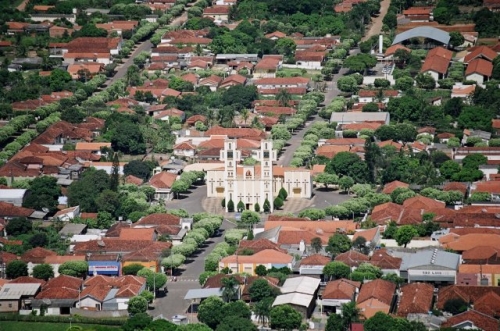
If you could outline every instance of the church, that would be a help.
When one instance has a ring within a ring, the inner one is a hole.
[[[302,168],[285,167],[273,165],[277,160],[277,151],[273,149],[273,142],[269,140],[262,140],[260,148],[254,151],[252,157],[258,162],[254,165],[243,165],[241,153],[237,145],[237,139],[225,139],[224,148],[220,153],[220,160],[225,166],[207,171],[206,181],[207,185],[207,197],[213,197],[224,198],[226,202],[226,212],[229,200],[233,201],[235,208],[241,200],[244,204],[246,209],[253,211],[257,202],[262,210],[266,198],[270,203],[272,213],[274,197],[278,196],[281,187],[286,190],[289,198],[312,198],[312,175],[310,170]]]

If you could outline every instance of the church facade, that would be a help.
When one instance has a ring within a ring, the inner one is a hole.
[[[233,201],[235,208],[240,201],[244,203],[246,209],[253,211],[257,202],[262,210],[266,198],[270,204],[272,213],[274,198],[278,195],[281,188],[285,188],[289,198],[312,198],[312,176],[309,169],[285,167],[273,165],[277,160],[277,151],[273,149],[273,144],[271,140],[262,140],[260,148],[253,153],[254,157],[257,161],[257,165],[245,165],[241,164],[242,159],[241,154],[237,147],[237,141],[232,139],[225,139],[224,148],[221,152],[220,159],[223,163],[223,167],[207,171],[206,181],[207,185],[207,197],[215,197],[224,198],[226,202],[226,212],[229,200]]]

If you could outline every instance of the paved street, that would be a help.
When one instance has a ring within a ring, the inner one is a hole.
[[[173,315],[180,314],[186,314],[189,306],[189,302],[185,301],[184,298],[189,289],[194,289],[201,288],[198,282],[198,277],[204,270],[204,266],[205,256],[209,254],[212,251],[216,244],[223,241],[223,234],[217,237],[209,239],[205,248],[198,252],[185,266],[184,270],[179,269],[175,274],[177,278],[177,282],[171,282],[169,278],[168,286],[168,292],[166,296],[161,298],[157,298],[154,305],[154,309],[148,312],[153,316],[163,315],[166,319],[171,319]],[[224,221],[221,227],[224,230],[234,228],[234,224]]]
[[[202,207],[202,202],[206,197],[206,189],[207,191],[206,185],[200,185],[202,186],[197,186],[190,188],[189,192],[182,195],[180,199],[176,199],[166,202],[166,209],[183,209],[187,210],[190,214],[202,212],[207,211]]]
[[[119,65],[116,69],[116,74],[106,82],[107,87],[116,81],[124,77],[125,77],[128,68],[133,64],[134,64],[133,59],[139,54],[143,51],[149,51],[153,48],[153,44],[148,40],[138,45],[136,48],[126,60],[123,64]],[[184,12],[182,15],[174,19],[168,26],[181,26],[187,19],[187,12]]]

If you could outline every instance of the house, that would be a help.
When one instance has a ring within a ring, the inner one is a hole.
[[[484,265],[480,263],[476,264],[461,264],[458,271],[457,278],[457,285],[480,286],[497,286],[500,279],[500,265],[496,264],[484,264]],[[472,256],[478,260],[484,254],[479,253],[477,249],[487,248],[483,246],[479,246],[475,249],[471,249],[477,252],[476,253],[477,257]],[[472,253],[467,253],[468,257],[471,257]],[[491,247],[489,248],[490,253],[491,255]]]
[[[170,108],[156,113],[153,117],[156,120],[166,121],[170,121],[170,118],[175,118],[173,117],[179,118],[182,122],[185,118],[185,112],[180,110],[176,108]]]
[[[177,245],[181,243],[184,237],[187,232],[192,226],[192,219],[188,218],[181,218],[173,215],[167,214],[152,214],[142,218],[134,224],[134,228],[155,228],[157,233],[161,236],[169,236],[171,241],[173,245]]]
[[[25,310],[29,308],[31,301],[40,291],[41,287],[41,283],[5,283],[0,288],[0,313],[17,313],[21,309]]]
[[[470,99],[475,91],[476,87],[476,85],[454,85],[451,96],[453,98],[462,98],[466,99],[466,103]]]
[[[45,258],[44,263],[51,265],[54,271],[54,276],[57,277],[60,275],[59,272],[59,266],[64,263],[66,262],[75,261],[86,261],[87,259],[88,258],[84,255],[67,255],[63,256],[55,255],[50,255]]]
[[[185,141],[178,144],[173,147],[173,153],[175,156],[182,157],[188,157],[192,158],[195,156],[196,150],[196,146],[193,145],[190,140],[189,141]]]
[[[446,144],[449,140],[451,138],[455,137],[455,134],[446,132],[442,133],[440,133],[436,135],[439,140],[439,143],[444,144]]]
[[[255,268],[260,265],[264,265],[267,269],[271,269],[273,266],[278,268],[285,267],[292,268],[293,258],[291,255],[271,249],[266,249],[249,256],[232,255],[227,257],[222,258],[219,262],[219,269],[229,268],[234,273],[238,273],[243,272],[251,275],[255,275]]]
[[[310,79],[303,77],[280,77],[278,78],[261,78],[254,81],[254,85],[260,90],[264,91],[270,89],[280,89],[297,88],[308,89],[310,85]],[[257,69],[258,63],[256,67]]]
[[[116,32],[120,37],[124,31],[133,31],[138,27],[139,23],[140,22],[131,20],[129,21],[121,21],[115,20],[117,21],[112,21],[108,23],[99,23],[95,24],[97,28],[106,30],[109,33]]]
[[[281,295],[278,295],[275,299],[272,306],[277,306],[285,304],[288,304],[298,311],[304,318],[308,318],[311,316],[315,306],[315,301],[319,287],[320,280],[316,278],[302,276],[300,277],[288,278],[281,288]]]
[[[300,260],[299,273],[301,275],[322,275],[324,266],[330,262],[331,262],[331,258],[323,255],[318,254],[314,254]]]
[[[452,285],[440,288],[437,296],[436,309],[443,309],[447,301],[459,299],[464,301],[471,305],[474,305],[474,309],[491,316],[498,316],[500,309],[498,303],[498,298],[500,294],[500,287],[496,286]]]
[[[154,198],[156,200],[164,199],[165,200],[169,200],[173,198],[171,190],[173,184],[177,178],[177,174],[171,172],[161,171],[150,178],[148,184],[155,189],[155,193]]]
[[[480,46],[472,48],[472,51],[465,56],[463,62],[470,65],[471,62],[476,59],[483,59],[491,63],[497,56],[497,52],[495,51],[491,48],[487,46]]]
[[[356,301],[358,308],[360,308],[362,314],[367,320],[378,312],[382,312],[388,314],[394,299],[394,295],[396,288],[396,284],[382,279],[377,279],[363,284]]]
[[[102,63],[86,62],[80,63],[70,64],[67,69],[67,72],[71,75],[72,79],[79,79],[90,80],[94,76],[103,72],[104,70],[104,64]]]
[[[369,103],[374,102],[379,98],[378,94],[380,93],[379,90],[360,90],[358,93],[358,98],[360,103]],[[380,96],[381,100],[380,101],[385,104],[388,103],[390,98],[399,96],[399,91],[395,90],[383,90]]]
[[[32,275],[33,269],[33,267],[37,265],[37,264],[41,264],[45,262],[46,257],[51,256],[56,256],[57,254],[56,252],[40,247],[35,247],[23,253],[20,258],[23,261],[27,263],[28,267],[28,273]]]
[[[474,130],[464,129],[463,132],[462,144],[467,144],[467,140],[472,137],[476,138],[480,138],[482,141],[487,143],[490,140],[491,136],[491,132],[489,132],[481,130]]]
[[[442,78],[446,75],[451,59],[454,53],[442,47],[435,47],[429,51],[423,64],[421,69],[421,73],[429,73],[434,79],[436,81]]]
[[[255,79],[262,78],[276,78],[276,73],[283,63],[283,56],[265,56],[253,67],[253,76]]]
[[[80,207],[78,206],[73,206],[75,207],[66,208],[57,212],[54,216],[55,221],[56,220],[63,221],[69,221],[80,215]]]
[[[203,12],[202,17],[207,18],[211,18],[216,21],[219,21],[224,22],[228,21],[228,18],[230,10],[230,6],[227,6],[223,5],[219,6],[215,5],[217,6],[208,7],[203,10]]]
[[[407,52],[410,53],[411,51],[410,49],[400,44],[396,44],[387,48],[384,54],[384,60],[393,60],[396,52],[399,50],[402,50]]]
[[[284,38],[287,36],[285,33],[278,31],[274,31],[276,32],[269,33],[264,36],[268,39],[270,39],[276,41],[276,40]]]
[[[219,88],[220,88],[228,89],[230,87],[240,85],[245,85],[247,80],[248,79],[244,76],[237,74],[227,76],[221,83],[220,81]]]
[[[71,312],[71,308],[73,308],[78,300],[83,281],[79,278],[63,275],[50,279],[32,301],[32,308],[39,314],[41,309],[45,308],[45,315],[69,315]]]
[[[492,74],[493,70],[493,65],[491,61],[485,60],[481,58],[476,58],[469,62],[467,68],[465,72],[465,79],[467,80],[474,81],[478,84],[482,84],[487,81],[488,81]]]
[[[402,262],[402,258],[395,257],[388,253],[387,249],[377,249],[370,258],[370,262],[369,263],[381,269],[381,270],[385,275],[389,274],[393,274],[400,275],[400,269]]]
[[[342,305],[348,303],[355,301],[357,295],[361,286],[361,282],[354,281],[347,279],[340,279],[328,282],[326,286],[323,291],[321,298],[321,304],[325,311],[331,311],[341,315],[342,311]]]
[[[451,317],[444,323],[440,326],[444,327],[448,327],[458,329],[468,329],[491,330],[497,330],[500,326],[498,319],[479,312],[474,310],[470,310]]]
[[[432,11],[433,7],[411,7],[403,11],[403,13],[404,17],[412,22],[429,22],[431,19]]]
[[[322,69],[325,59],[326,55],[326,51],[313,51],[305,50],[303,51],[296,51],[295,53],[296,67],[299,68],[318,70]]]
[[[219,86],[223,80],[223,78],[219,76],[215,75],[211,75],[211,76],[204,78],[200,79],[198,86],[208,86],[212,92],[215,92],[219,87]]]
[[[122,267],[124,267],[133,264],[138,264],[142,265],[146,268],[151,270],[155,272],[159,272],[162,270],[161,265],[161,261],[163,252],[168,249],[172,248],[172,243],[168,242],[154,242],[153,244],[141,250],[129,253],[123,256],[122,261]]]
[[[347,124],[351,124],[364,123],[368,122],[371,123],[377,123],[378,126],[384,125],[388,125],[390,122],[390,114],[387,112],[361,112],[363,113],[355,112],[335,112],[331,114],[330,122],[336,122],[343,130],[348,129]],[[363,128],[369,128],[364,125]]]
[[[380,232],[380,227],[374,227],[374,228],[363,230],[357,230],[354,234],[353,238],[352,239],[353,242],[357,240],[358,238],[363,237],[366,241],[365,246],[369,248],[371,250],[376,247],[380,246],[381,235]]]
[[[398,180],[396,180],[389,183],[386,183],[384,186],[384,190],[383,188],[382,193],[387,194],[391,194],[395,190],[398,188],[406,188],[410,186],[410,184],[405,183]]]
[[[434,290],[434,286],[430,284],[422,283],[414,283],[410,284],[407,284],[401,287],[398,302],[397,315],[406,318],[408,314],[426,314],[431,310],[433,301]]]
[[[351,267],[353,270],[361,265],[361,264],[366,263],[370,260],[368,256],[358,252],[354,250],[350,250],[348,251],[337,255],[334,260],[340,262],[342,262]]]
[[[76,308],[88,310],[103,311],[119,311],[127,309],[129,300],[133,297],[141,294],[146,288],[146,279],[142,277],[128,275],[119,277],[96,276],[87,278],[84,283]]]

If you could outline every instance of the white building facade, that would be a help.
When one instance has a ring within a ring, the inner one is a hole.
[[[271,140],[262,140],[260,149],[253,153],[253,157],[258,161],[258,165],[241,165],[242,158],[241,153],[237,148],[237,140],[227,139],[224,144],[224,150],[221,151],[220,160],[224,162],[224,167],[207,171],[207,196],[224,198],[227,212],[228,201],[232,200],[235,208],[240,201],[244,203],[246,210],[254,210],[255,204],[259,204],[262,211],[266,198],[270,204],[270,209],[272,213],[274,198],[278,195],[281,188],[285,188],[290,198],[312,198],[312,178],[310,170],[297,168],[285,168],[277,166],[273,166],[273,162],[277,161],[277,151],[273,149],[273,144]]]

